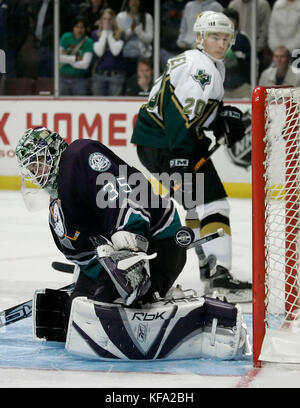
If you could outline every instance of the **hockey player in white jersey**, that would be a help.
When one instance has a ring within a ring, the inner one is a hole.
[[[196,35],[196,47],[170,59],[163,74],[152,87],[147,104],[141,107],[131,141],[137,145],[137,153],[142,164],[153,174],[167,173],[180,175],[179,186],[186,173],[193,173],[195,164],[202,158],[207,157],[211,139],[205,135],[205,130],[213,131],[217,143],[230,147],[244,136],[245,130],[242,120],[242,112],[234,106],[224,106],[223,102],[225,69],[223,58],[234,42],[234,28],[232,22],[222,13],[207,11],[200,14],[195,21],[194,28]],[[204,175],[204,196],[194,208],[185,205],[187,225],[192,228],[197,239],[222,227],[226,233],[224,237],[208,243],[195,249],[199,257],[200,277],[205,286],[205,295],[216,291],[223,294],[233,301],[251,301],[251,284],[234,279],[230,272],[232,265],[232,245],[229,215],[230,209],[224,188],[211,160],[207,161],[198,171]],[[192,183],[183,183],[181,188],[184,195],[195,195],[196,184],[194,180]]]

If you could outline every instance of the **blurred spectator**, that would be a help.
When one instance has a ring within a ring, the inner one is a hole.
[[[137,73],[132,76],[126,83],[125,96],[148,96],[152,87],[153,83],[153,64],[152,59],[148,59],[141,56],[138,61],[137,68]]]
[[[272,51],[277,47],[284,44],[289,50],[292,55],[294,49],[300,49],[300,0],[277,0],[274,5],[271,14],[269,25],[269,46]]]
[[[162,70],[165,66],[168,59],[178,55],[181,51],[176,42],[178,37],[180,25],[183,14],[183,10],[185,6],[185,0],[167,0],[161,2],[161,29],[160,44],[161,48],[160,53],[160,62]]]
[[[24,44],[29,31],[29,23],[28,6],[26,0],[0,0],[0,49],[5,50],[6,60],[6,78],[22,76],[22,71],[21,67],[18,67],[18,58],[20,49]]]
[[[228,6],[231,0],[218,0],[218,2],[222,5],[224,9],[227,8],[228,8]]]
[[[80,12],[85,5],[86,1],[84,0],[72,0],[71,5],[72,11],[71,13],[73,17],[72,18],[74,19],[79,16]]]
[[[8,1],[6,0],[0,0],[0,48],[4,50],[7,48],[7,24],[8,6]]]
[[[79,16],[83,17],[85,21],[87,35],[91,35],[92,31],[93,31],[99,28],[98,27],[100,16],[105,8],[108,8],[108,4],[106,0],[86,0],[85,4],[83,6],[80,11]]]
[[[295,87],[300,87],[300,70],[298,73],[294,73],[290,64],[291,58],[289,50],[284,46],[280,46],[275,49],[273,55],[273,63],[270,67],[263,71],[260,77],[259,81],[259,85],[263,86],[286,85],[291,85]]]
[[[265,52],[267,49],[268,30],[271,8],[267,0],[257,0],[257,17],[256,15],[257,23],[257,55],[259,62],[259,66],[258,68],[259,74],[265,66],[264,57]],[[252,0],[232,0],[229,4],[229,8],[235,9],[239,14],[239,22],[240,30],[247,34],[251,43],[252,29]]]
[[[250,81],[251,48],[248,36],[239,29],[239,15],[237,11],[233,9],[227,8],[222,12],[233,22],[235,29],[235,43],[227,53],[224,59],[226,70],[224,85],[225,92],[224,95],[225,98],[239,98],[250,97],[251,92]]]
[[[196,18],[201,12],[205,11],[209,11],[222,12],[224,7],[217,1],[213,0],[194,0],[188,2],[185,6],[180,26],[179,35],[177,41],[177,45],[181,50],[185,50],[193,48],[195,41],[195,33],[193,32],[193,28]]]
[[[37,73],[38,77],[53,77],[54,73],[54,0],[29,0],[29,6],[32,14],[34,31],[36,46],[38,49],[38,64]],[[60,6],[60,32],[61,34],[72,29],[72,9],[70,0],[60,0],[59,4]]]
[[[123,51],[125,62],[126,80],[136,73],[137,69],[137,62],[139,57],[144,57],[148,58],[152,57],[153,26],[153,19],[151,15],[142,11],[140,0],[128,0],[125,11],[122,11],[117,14],[117,22],[118,26],[125,34],[125,43]]]
[[[122,34],[116,23],[115,12],[110,8],[104,10],[100,18],[99,29],[92,32],[92,37],[94,41],[94,51],[97,57],[94,64],[92,75],[92,87],[93,95],[106,96],[118,96],[122,94],[125,80],[125,70],[124,60],[122,54],[122,50],[124,45],[124,41],[122,38]]]
[[[77,17],[75,20],[72,32],[68,32],[63,34],[60,41],[60,63],[62,64],[60,70],[60,95],[88,95],[88,69],[93,57],[93,40],[86,35],[86,30],[85,23],[82,17]]]
[[[7,32],[6,24],[7,16],[7,6],[6,1],[0,1],[0,49],[5,50],[7,46],[7,40],[6,36]],[[3,95],[5,91],[4,84],[5,86],[4,80],[5,82],[5,74],[2,72],[6,70],[6,67],[1,67],[0,78],[0,95]]]

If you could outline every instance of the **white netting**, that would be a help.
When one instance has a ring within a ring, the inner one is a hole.
[[[264,138],[266,159],[264,164],[265,170],[266,194],[265,205],[266,223],[265,227],[266,269],[266,323],[268,328],[274,329],[291,327],[290,321],[296,319],[299,311],[299,274],[300,270],[299,249],[299,220],[300,202],[299,198],[300,188],[299,178],[300,174],[300,89],[288,88],[280,88],[276,89],[268,89],[265,110],[266,119],[265,140]]]

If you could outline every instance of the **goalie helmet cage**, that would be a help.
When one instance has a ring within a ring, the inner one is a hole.
[[[253,262],[253,363],[255,367],[260,367],[263,362],[294,363],[300,363],[300,325],[299,280],[300,265],[299,258],[300,251],[299,244],[300,146],[300,88],[286,87],[256,87],[253,92],[252,99],[252,240]]]

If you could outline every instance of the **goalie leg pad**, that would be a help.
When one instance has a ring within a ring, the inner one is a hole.
[[[210,298],[206,297],[205,306],[205,320],[203,336],[203,344],[202,353],[208,357],[225,360],[238,359],[244,356],[250,357],[251,353],[251,348],[247,328],[242,316],[242,312],[241,308],[238,304],[234,305],[230,303],[224,302],[218,299]]]
[[[240,309],[230,304],[230,318],[222,319],[222,303],[227,316],[228,310],[228,303],[217,301],[219,307],[214,318],[209,304],[209,316],[207,316],[206,299],[202,297],[191,296],[179,299],[165,299],[152,304],[143,305],[138,308],[127,308],[122,305],[97,302],[81,296],[73,300],[66,341],[66,349],[70,352],[90,358],[104,360],[133,360],[176,359],[206,357],[226,360],[239,358],[248,353],[247,342],[247,329],[243,324]]]
[[[70,305],[69,304],[69,293],[61,290],[45,289],[40,289],[35,292],[33,302],[33,331],[35,339],[41,340],[65,342],[66,338],[68,323]]]

